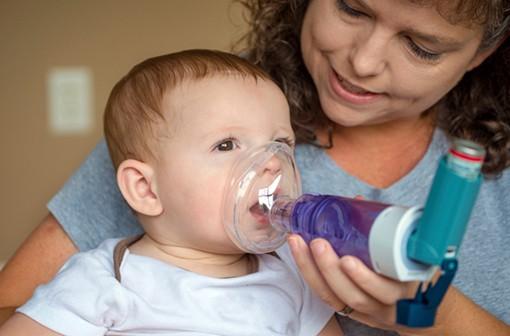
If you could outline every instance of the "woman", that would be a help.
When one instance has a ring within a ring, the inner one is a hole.
[[[298,139],[310,143],[318,143],[322,150],[307,146],[298,147],[296,155],[303,177],[303,189],[309,192],[360,195],[372,199],[406,205],[423,204],[440,154],[449,146],[446,137],[457,136],[471,139],[485,145],[489,153],[483,171],[492,176],[502,174],[501,179],[485,182],[461,251],[459,271],[454,284],[478,303],[506,322],[510,322],[509,305],[502,300],[499,304],[487,304],[510,294],[504,283],[510,280],[504,242],[510,238],[508,217],[510,180],[508,171],[510,140],[509,42],[504,40],[509,31],[510,1],[392,1],[316,0],[312,1],[291,1],[287,4],[270,1],[246,1],[252,14],[251,31],[248,37],[252,60],[266,69],[285,89],[293,110],[293,120]],[[395,301],[404,296],[410,297],[413,290],[368,271],[359,260],[349,257],[339,259],[325,241],[314,241],[309,250],[298,236],[289,241],[302,272],[316,292],[339,311],[352,311],[350,318],[381,328],[406,331],[395,327]],[[454,288],[449,291],[439,312],[435,330],[422,331],[434,335],[497,334],[498,322]],[[509,334],[508,326],[498,324],[502,333]],[[351,334],[369,334],[358,329],[352,329]],[[325,182],[316,176],[328,176]]]
[[[395,301],[414,295],[412,286],[387,279],[369,271],[354,257],[338,258],[324,240],[313,241],[309,249],[297,236],[289,239],[296,260],[308,282],[325,301],[351,318],[343,318],[342,324],[347,335],[389,335],[393,333],[367,327],[357,322],[406,334],[437,335],[508,334],[510,292],[506,287],[510,275],[504,261],[510,258],[505,242],[509,237],[510,174],[508,170],[510,138],[509,65],[510,50],[506,39],[510,22],[509,0],[460,1],[341,0],[281,1],[244,1],[251,15],[251,31],[247,37],[250,59],[268,71],[283,88],[290,102],[294,127],[301,145],[297,147],[296,156],[303,180],[303,191],[363,196],[370,199],[405,205],[423,204],[439,158],[448,147],[451,135],[469,138],[484,145],[488,152],[484,172],[499,179],[488,180],[483,186],[460,252],[460,270],[439,311],[435,327],[422,330],[407,330],[395,324]],[[19,305],[29,296],[35,285],[51,277],[66,259],[78,249],[92,248],[105,238],[130,234],[140,230],[114,187],[113,173],[104,146],[100,144],[81,169],[49,205],[51,213],[27,240],[4,270],[0,279],[2,305]],[[110,222],[110,226],[97,226],[97,216]]]

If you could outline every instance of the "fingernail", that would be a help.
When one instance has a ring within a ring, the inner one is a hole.
[[[357,266],[355,261],[351,258],[346,258],[343,262],[343,267],[345,271],[351,272],[355,270]]]
[[[288,243],[292,251],[293,249],[294,251],[298,249],[298,245],[299,243],[297,239],[298,238],[293,237],[289,237],[291,238],[288,238]]]

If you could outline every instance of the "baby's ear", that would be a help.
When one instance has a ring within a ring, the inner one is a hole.
[[[155,189],[156,188],[154,170],[150,165],[133,159],[128,159],[121,163],[117,171],[117,182],[123,196],[132,209],[141,214],[149,216],[157,216],[161,214],[163,209],[159,198]]]

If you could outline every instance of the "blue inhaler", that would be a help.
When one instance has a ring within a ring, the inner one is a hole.
[[[421,284],[413,299],[399,301],[397,305],[397,323],[414,327],[425,327],[433,325],[437,309],[440,303],[453,279],[458,267],[456,256],[462,240],[483,179],[481,169],[485,156],[484,148],[470,141],[456,139],[448,153],[441,159],[435,176],[422,214],[407,243],[407,254],[410,259],[425,265],[435,265],[440,267],[441,271],[439,279],[433,284],[429,283],[424,291]]]
[[[420,288],[413,300],[401,300],[397,305],[397,322],[411,327],[424,327],[433,325],[435,313],[455,273],[456,267],[455,254],[460,244],[481,183],[480,169],[484,155],[483,148],[467,141],[456,141],[449,153],[441,160],[425,208],[399,206],[349,198],[340,196],[301,194],[299,178],[290,148],[282,143],[272,143],[250,153],[236,165],[232,173],[232,180],[227,189],[224,205],[226,229],[234,243],[242,250],[252,253],[265,253],[274,250],[284,243],[288,233],[298,233],[308,242],[318,237],[327,239],[338,255],[353,255],[362,260],[368,267],[381,274],[402,281],[429,281],[436,272],[441,269],[439,280],[424,291]]]

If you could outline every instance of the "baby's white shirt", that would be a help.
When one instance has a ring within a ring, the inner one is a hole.
[[[196,274],[154,259],[125,252],[120,268],[121,283],[115,279],[113,264],[113,251],[119,240],[111,239],[101,244],[98,248],[73,256],[59,272],[54,280],[38,288],[32,298],[17,310],[51,329],[65,335],[187,335],[230,335],[241,336],[298,335],[309,336],[318,334],[333,315],[333,310],[315,296],[301,278],[285,244],[277,253],[282,260],[270,255],[258,255],[259,271],[244,276],[231,278],[214,278]]]

